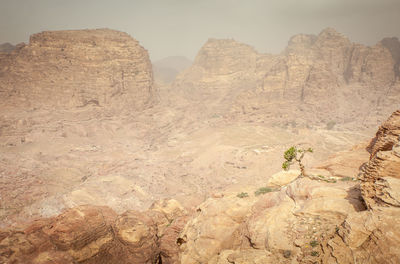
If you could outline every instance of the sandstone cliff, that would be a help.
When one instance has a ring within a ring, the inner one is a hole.
[[[77,30],[42,32],[31,36],[29,44],[20,46],[0,62],[0,98],[3,105],[17,105],[21,108],[50,108],[65,109],[83,107],[90,104],[110,109],[120,110],[124,109],[135,110],[141,110],[147,107],[154,98],[153,80],[151,63],[146,50],[135,40],[125,33],[106,29],[97,30]]]
[[[285,50],[279,55],[260,54],[249,46],[232,40],[222,40],[210,39],[200,50],[192,66],[177,77],[174,86],[176,91],[181,91],[188,99],[212,101],[217,101],[220,105],[212,106],[214,112],[230,113],[231,118],[257,122],[266,122],[278,125],[294,122],[302,126],[313,125],[326,126],[328,122],[364,127],[376,126],[383,121],[385,117],[395,110],[394,104],[399,101],[400,85],[398,72],[399,64],[399,51],[400,43],[397,38],[388,38],[370,47],[351,42],[348,38],[328,27],[317,36],[301,34],[291,38]]]

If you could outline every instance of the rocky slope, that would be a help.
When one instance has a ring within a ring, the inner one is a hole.
[[[1,256],[4,263],[24,263],[27,259],[34,263],[50,263],[55,260],[59,263],[182,263],[188,264],[209,263],[219,264],[242,263],[398,263],[400,259],[399,243],[400,234],[396,224],[400,216],[399,201],[398,167],[400,169],[399,138],[390,149],[382,148],[370,157],[370,161],[361,169],[360,184],[355,175],[342,175],[334,181],[327,182],[326,171],[313,169],[308,172],[321,179],[297,178],[298,172],[293,171],[280,173],[273,184],[259,190],[253,186],[241,186],[241,193],[228,191],[215,194],[191,212],[187,212],[174,200],[167,200],[154,204],[149,210],[142,213],[131,211],[118,215],[104,207],[83,206],[68,210],[56,217],[42,220],[16,230],[3,230],[0,236]],[[378,131],[386,130],[387,134],[394,134],[387,125],[398,123],[399,116],[397,111]],[[377,137],[371,144],[385,140],[378,132]]]
[[[363,168],[360,175],[361,185],[354,182],[347,182],[349,178],[343,178],[336,183],[329,183],[306,179],[289,180],[279,188],[265,189],[266,194],[259,198],[250,194],[247,198],[231,196],[209,199],[199,207],[197,214],[193,216],[184,229],[180,236],[183,242],[180,248],[180,263],[385,263],[398,263],[400,259],[400,251],[396,245],[400,240],[400,234],[395,224],[400,215],[399,203],[400,186],[398,182],[400,163],[398,150],[400,142],[398,137],[390,148],[386,147],[378,150]],[[396,128],[387,129],[388,124],[396,124],[400,119],[397,111],[378,131],[386,130],[387,134],[396,133]],[[378,132],[377,137],[372,143],[388,140]]]
[[[97,30],[80,30],[44,32],[32,35],[28,45],[21,45],[0,62],[0,96],[2,105],[16,105],[20,108],[55,108],[60,109],[81,108],[90,104],[114,110],[141,110],[149,106],[154,97],[153,81],[151,64],[146,50],[135,40],[125,33],[106,29]]]
[[[313,125],[325,126],[330,122],[361,127],[370,127],[380,123],[395,109],[394,104],[399,101],[400,87],[398,70],[399,64],[399,51],[400,43],[397,38],[388,38],[371,47],[353,43],[347,37],[329,28],[322,31],[318,36],[301,34],[292,37],[283,53],[278,55],[259,54],[250,46],[231,40],[222,40],[210,39],[200,50],[191,68],[179,75],[174,85],[175,90],[182,92],[186,98],[197,100],[207,98],[218,102],[212,111],[231,112],[230,117],[253,122],[266,122],[278,125],[290,124],[294,122],[302,126]],[[223,103],[223,109],[217,108]]]

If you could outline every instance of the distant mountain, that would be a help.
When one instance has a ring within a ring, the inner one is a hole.
[[[283,53],[276,55],[259,53],[250,46],[230,39],[209,39],[199,51],[192,66],[177,76],[173,89],[176,93],[191,101],[204,102],[210,112],[223,114],[230,113],[232,117],[253,122],[264,122],[284,127],[291,123],[302,128],[314,125],[325,127],[332,122],[350,127],[374,127],[383,121],[385,117],[397,109],[400,98],[400,41],[396,38],[386,38],[371,47],[351,42],[346,36],[331,28],[327,28],[317,35],[298,34],[292,37]]]
[[[4,44],[0,44],[0,52],[10,52],[15,49],[15,46],[9,43],[2,43]]]
[[[190,66],[191,66],[192,62],[192,61],[187,58],[183,56],[172,56],[153,62],[153,68],[155,80],[161,82],[165,83],[169,83],[173,82],[178,74],[179,73]]]
[[[97,29],[93,30],[76,30],[46,31],[32,35],[28,45],[17,45],[17,49],[8,56],[0,60],[0,105],[7,103],[21,106],[18,100],[43,107],[71,108],[89,105],[97,105],[114,111],[128,110],[142,110],[152,103],[153,95],[152,66],[147,52],[137,41],[127,34],[122,32],[108,29]],[[13,45],[3,43],[2,47],[9,47]],[[118,46],[122,41],[125,46]],[[19,92],[13,92],[14,88]]]

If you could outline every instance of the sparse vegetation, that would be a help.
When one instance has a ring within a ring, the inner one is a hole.
[[[312,251],[311,254],[311,256],[319,256],[319,252],[315,251]]]
[[[355,180],[351,177],[346,176],[346,177],[341,178],[340,181],[344,182],[348,181],[352,181]]]
[[[274,191],[272,188],[264,187],[259,188],[256,192],[255,190],[255,195],[258,196],[262,194],[264,194]]]
[[[283,256],[286,258],[290,258],[291,254],[291,251],[289,250],[284,250],[283,252]]]
[[[315,247],[319,245],[318,241],[314,240],[310,242],[311,247]]]
[[[238,196],[236,197],[240,198],[244,198],[249,196],[248,193],[244,192],[242,192],[236,195]]]
[[[174,219],[170,219],[172,220],[169,220],[167,226],[165,227],[168,227],[173,223]]]
[[[322,175],[317,175],[317,178],[320,180],[330,183],[336,183],[337,181],[336,179],[332,178],[328,178]]]
[[[314,149],[310,148],[306,149],[299,148],[295,146],[292,146],[284,152],[284,156],[285,160],[282,165],[283,170],[289,170],[291,165],[296,161],[299,165],[301,172],[301,176],[305,176],[305,168],[302,162],[302,160],[307,152],[312,153]]]

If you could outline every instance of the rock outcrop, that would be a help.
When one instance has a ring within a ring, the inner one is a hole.
[[[0,262],[5,264],[18,263],[58,263],[62,264],[77,263],[135,263],[139,264],[174,263],[177,256],[177,246],[175,242],[182,227],[185,212],[175,200],[170,200],[145,212],[129,211],[118,215],[108,207],[94,206],[81,206],[68,210],[56,217],[38,220],[29,226],[18,230],[5,230],[0,232]]]
[[[400,207],[400,111],[396,111],[379,129],[375,137],[371,142],[369,148],[371,152],[370,160],[363,169],[362,180],[362,185],[363,197],[369,208],[373,208],[376,206],[389,206]]]
[[[400,232],[397,227],[397,223],[400,216],[400,140],[398,136],[393,137],[396,132],[400,120],[399,111],[397,111],[379,128],[376,138],[370,143],[371,154],[370,161],[366,164],[362,170],[361,178],[361,191],[363,200],[369,209],[368,211],[349,215],[333,238],[328,241],[328,248],[327,253],[330,259],[334,259],[338,263],[398,263],[400,260],[400,251],[397,245],[400,243]]]
[[[386,116],[395,110],[394,105],[399,100],[400,86],[398,71],[400,42],[395,38],[385,39],[371,47],[353,43],[346,37],[331,28],[326,28],[318,36],[301,34],[291,38],[285,50],[279,55],[260,54],[251,47],[232,40],[222,40],[210,39],[200,50],[192,66],[177,77],[174,86],[176,91],[181,91],[187,99],[197,100],[216,101],[220,103],[219,107],[211,105],[214,112],[230,113],[229,117],[252,121],[272,123],[277,125],[294,122],[302,126],[313,125],[326,126],[330,121],[339,124],[349,124],[346,126],[368,127],[375,126],[382,122]]]
[[[372,141],[372,149],[376,150],[367,164],[363,167],[360,178],[361,186],[355,183],[344,184],[347,179],[343,177],[342,183],[324,183],[307,179],[288,180],[289,184],[283,186],[279,189],[267,189],[262,198],[243,196],[239,197],[229,196],[218,199],[210,199],[200,206],[197,214],[192,217],[181,234],[182,243],[180,257],[181,263],[333,263],[398,263],[400,259],[400,251],[397,246],[400,241],[400,234],[396,222],[400,215],[400,151],[400,139],[390,137],[397,129],[396,125],[400,118],[397,111],[380,128],[376,139]],[[381,144],[381,141],[393,143],[389,151],[388,144]]]
[[[368,147],[368,149],[371,154],[371,160],[377,152],[382,151],[386,151],[391,150],[396,143],[399,139],[400,133],[400,111],[398,110],[391,115],[388,120],[381,125],[378,130],[374,139],[373,139]]]
[[[270,189],[268,193],[260,197],[251,194],[246,198],[232,196],[210,199],[200,206],[197,214],[187,224],[180,237],[183,242],[181,249],[180,259],[181,263],[284,263],[308,263],[308,261],[318,261],[323,251],[323,240],[335,233],[335,229],[349,214],[365,209],[362,203],[357,196],[357,192],[352,191],[354,184],[348,185],[341,183],[332,184],[328,183],[323,184],[307,179],[300,179],[278,190]]]
[[[154,98],[153,80],[151,63],[146,50],[135,40],[125,33],[107,29],[93,30],[49,31],[31,35],[29,45],[20,45],[0,62],[0,92],[1,104],[6,105],[12,104],[27,108],[52,108],[63,109],[83,107],[91,105],[118,110],[141,110],[149,106]]]

